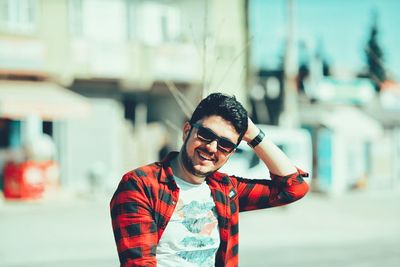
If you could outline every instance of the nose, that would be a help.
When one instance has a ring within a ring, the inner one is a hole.
[[[207,147],[209,151],[210,152],[214,153],[217,152],[217,147],[218,145],[217,140],[215,140],[211,141],[211,142],[207,144]]]

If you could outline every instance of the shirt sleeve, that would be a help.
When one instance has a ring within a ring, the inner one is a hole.
[[[300,199],[307,193],[309,188],[307,183],[304,181],[303,177],[308,177],[308,173],[298,169],[295,173],[290,174],[286,176],[281,176],[270,173],[271,180],[262,179],[249,179],[234,177],[234,180],[237,184],[237,188],[239,200],[239,211],[247,211],[285,205]]]
[[[111,200],[110,206],[113,230],[121,266],[125,267],[138,266],[156,266],[156,251],[158,236],[157,227],[152,215],[152,211],[149,198],[146,194],[144,187],[141,182],[126,174],[122,179],[118,187]]]

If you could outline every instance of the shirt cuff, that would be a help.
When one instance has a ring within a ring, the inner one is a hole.
[[[270,176],[273,181],[278,181],[276,182],[284,183],[289,186],[291,186],[292,185],[294,180],[298,177],[304,178],[309,177],[309,173],[306,172],[296,167],[297,171],[288,175],[284,176],[278,175],[271,172],[270,171]]]

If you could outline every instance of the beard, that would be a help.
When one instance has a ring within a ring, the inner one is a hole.
[[[199,177],[206,177],[210,175],[211,175],[219,169],[212,170],[207,172],[200,171],[195,169],[193,161],[189,156],[187,152],[187,148],[186,148],[188,140],[190,137],[190,133],[182,146],[180,153],[181,155],[182,163],[185,169],[192,174]]]

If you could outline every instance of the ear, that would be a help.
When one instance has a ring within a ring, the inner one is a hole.
[[[184,142],[190,133],[191,128],[192,128],[189,122],[185,122],[183,126],[182,132],[183,130],[183,134],[182,136]]]

